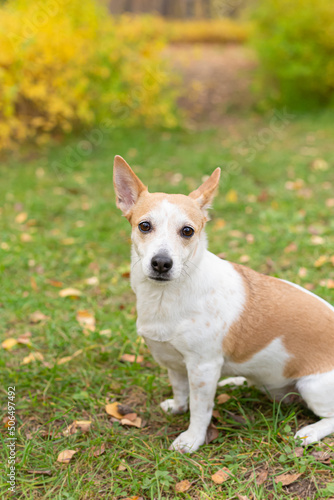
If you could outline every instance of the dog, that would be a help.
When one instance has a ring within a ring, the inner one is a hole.
[[[178,194],[150,193],[123,158],[116,155],[114,165],[114,183],[117,206],[132,225],[131,285],[136,295],[137,303],[137,331],[144,339],[156,361],[167,369],[174,397],[161,403],[162,410],[175,414],[186,412],[190,407],[190,424],[187,430],[179,435],[169,448],[185,453],[195,452],[205,441],[206,432],[211,420],[217,384],[221,377],[232,376],[221,384],[250,382],[279,401],[292,391],[297,392],[320,420],[299,430],[295,436],[306,446],[317,441],[334,432],[334,307],[319,297],[293,283],[258,273],[246,267],[223,260],[208,251],[205,225],[208,220],[208,209],[212,202],[219,182],[220,172],[219,168],[197,189],[188,195]]]

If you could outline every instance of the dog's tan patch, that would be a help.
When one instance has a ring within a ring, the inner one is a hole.
[[[276,338],[280,337],[288,353],[292,356],[285,366],[284,376],[293,379],[316,373],[323,373],[334,369],[334,312],[325,304],[313,296],[293,286],[278,279],[260,274],[246,267],[237,264],[233,264],[238,273],[242,276],[247,296],[246,303],[242,314],[238,321],[233,324],[223,342],[224,353],[234,362],[239,363],[245,362],[267,346]]]
[[[194,226],[195,232],[199,231],[205,226],[206,218],[199,206],[195,201],[188,196],[181,194],[150,193],[147,191],[142,191],[137,202],[127,216],[132,226],[136,226],[142,219],[146,215],[147,215],[155,208],[165,200],[180,207],[186,213],[189,220]]]

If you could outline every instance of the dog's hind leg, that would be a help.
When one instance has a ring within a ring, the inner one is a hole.
[[[334,432],[334,370],[321,374],[312,375],[301,378],[296,384],[298,390],[310,409],[318,416],[323,418],[320,421],[302,428],[296,433],[295,438],[300,438],[304,446],[318,441]]]
[[[168,369],[168,373],[169,377],[173,390],[173,399],[168,399],[160,403],[160,407],[166,412],[169,412],[173,414],[178,414],[185,413],[188,409],[189,387],[188,376],[186,371],[180,372],[174,370]]]

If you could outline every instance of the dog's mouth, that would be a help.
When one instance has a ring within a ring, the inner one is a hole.
[[[149,279],[156,281],[162,282],[166,282],[171,281],[171,279],[167,277],[157,276],[149,276]]]

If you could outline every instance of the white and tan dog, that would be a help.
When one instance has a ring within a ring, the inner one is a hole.
[[[161,403],[162,409],[176,414],[187,411],[189,398],[190,412],[190,427],[175,439],[170,448],[184,452],[193,452],[204,443],[212,412],[217,384],[221,376],[236,376],[229,381],[240,383],[246,379],[276,398],[282,398],[289,392],[294,391],[299,393],[312,411],[323,419],[299,430],[295,437],[302,438],[304,446],[315,442],[334,432],[334,307],[322,299],[295,284],[260,274],[245,267],[222,260],[208,251],[204,227],[207,220],[207,210],[213,199],[220,177],[220,169],[216,169],[202,185],[188,196],[179,194],[150,193],[121,156],[116,156],[114,166],[114,183],[118,206],[132,225],[132,244],[131,285],[137,297],[137,331],[145,340],[157,362],[168,369],[174,397]]]

